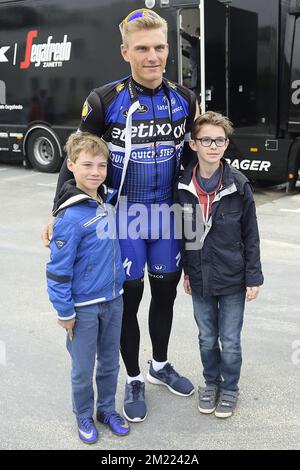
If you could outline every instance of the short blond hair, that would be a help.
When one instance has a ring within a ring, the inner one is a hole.
[[[139,10],[135,10],[128,15],[119,25],[119,28],[121,33],[123,44],[127,44],[127,40],[128,34],[145,29],[149,30],[158,29],[162,29],[167,38],[168,30],[168,25],[165,19],[164,19],[154,11],[146,9],[141,9]],[[128,22],[128,18],[134,13],[139,11],[143,12],[142,16],[132,20]]]
[[[96,156],[100,155],[104,156],[107,160],[109,156],[109,149],[107,145],[104,140],[97,136],[86,132],[73,132],[69,137],[66,143],[65,148],[67,153],[67,157],[75,164],[77,160],[79,155],[82,151],[90,152],[91,156]]]
[[[234,131],[232,122],[225,116],[220,113],[212,111],[207,111],[196,119],[193,124],[191,135],[192,139],[195,140],[201,128],[205,125],[210,125],[222,127],[225,133],[226,137],[230,136]]]

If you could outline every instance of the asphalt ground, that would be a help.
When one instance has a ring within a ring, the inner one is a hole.
[[[61,449],[132,450],[273,449],[298,449],[300,438],[300,376],[300,291],[299,287],[300,267],[300,189],[293,195],[286,195],[284,190],[259,188],[255,193],[261,238],[261,246],[265,284],[257,300],[247,304],[243,332],[243,364],[240,384],[241,392],[238,407],[233,417],[226,420],[217,419],[214,415],[204,416],[197,411],[197,394],[185,399],[172,394],[164,387],[146,384],[146,394],[149,413],[146,422],[132,425],[130,435],[123,438],[117,437],[99,425],[101,436],[96,446],[88,447],[79,441],[71,408],[70,373],[70,360],[65,348],[65,333],[57,324],[55,314],[48,300],[46,291],[45,266],[50,252],[41,245],[40,233],[50,214],[57,175],[40,173],[20,167],[0,164],[0,238],[1,268],[0,297],[1,306],[0,341],[0,449]],[[169,358],[179,372],[189,377],[196,387],[203,382],[198,347],[197,330],[193,319],[191,298],[184,293],[181,282],[179,287],[169,351]],[[139,314],[141,330],[141,344],[140,361],[142,372],[147,373],[147,360],[151,358],[151,348],[147,324],[147,313],[149,301],[149,286],[147,282]],[[121,363],[116,406],[121,412],[126,371]]]

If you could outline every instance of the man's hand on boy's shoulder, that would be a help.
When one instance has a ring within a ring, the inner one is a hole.
[[[247,287],[246,293],[246,297],[247,301],[251,301],[257,298],[258,294],[259,294],[260,288],[259,286],[255,287]]]

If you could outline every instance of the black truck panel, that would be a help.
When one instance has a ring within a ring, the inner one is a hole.
[[[146,0],[33,0],[0,1],[0,159],[29,159],[40,171],[57,171],[63,155],[63,146],[68,134],[77,128],[84,99],[91,89],[129,74],[129,66],[122,60],[119,49],[121,40],[117,25],[133,9],[145,7]],[[297,179],[300,156],[299,144],[300,128],[300,0],[223,0],[171,0],[156,2],[155,10],[168,20],[170,53],[166,73],[171,80],[179,81],[179,14],[191,9],[199,17],[199,4],[205,11],[205,72],[207,95],[206,108],[227,113],[236,127],[229,159],[251,178],[280,182]]]

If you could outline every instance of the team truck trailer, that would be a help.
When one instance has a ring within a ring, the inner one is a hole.
[[[7,162],[17,160],[44,172],[54,172],[58,170],[64,157],[64,145],[68,136],[79,124],[83,102],[91,89],[126,76],[131,72],[121,57],[118,24],[132,10],[145,7],[152,8],[168,21],[170,51],[165,74],[170,80],[189,85],[188,60],[183,53],[189,46],[180,33],[182,28],[191,34],[199,27],[199,102],[202,111],[209,109],[226,113],[234,124],[235,132],[226,156],[233,166],[241,170],[252,180],[274,183],[288,182],[288,190],[294,188],[300,165],[300,0],[84,0],[0,0],[0,159]]]

